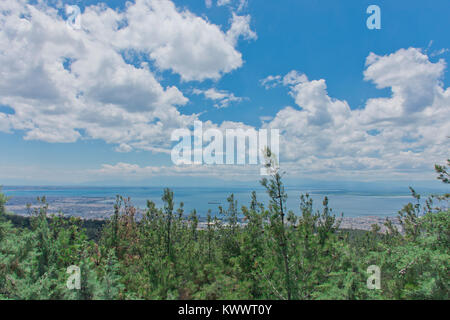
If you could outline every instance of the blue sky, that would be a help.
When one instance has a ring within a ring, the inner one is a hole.
[[[280,159],[292,176],[305,179],[360,180],[433,180],[432,163],[442,162],[448,157],[450,128],[450,97],[448,69],[450,54],[449,20],[450,4],[448,0],[422,1],[337,1],[333,0],[283,1],[230,0],[226,1],[138,1],[127,6],[124,1],[108,1],[102,8],[97,1],[33,1],[5,0],[0,7],[0,71],[4,76],[0,83],[0,184],[27,184],[134,183],[159,183],[161,178],[170,176],[174,184],[183,184],[192,179],[225,179],[228,183],[258,180],[255,168],[180,168],[174,171],[170,156],[170,132],[177,128],[191,125],[195,118],[220,129],[227,127],[277,128],[283,131]],[[77,5],[81,8],[80,29],[72,30],[66,25],[65,5]],[[368,30],[366,8],[373,3],[381,8],[381,30]],[[61,64],[71,58],[73,68]],[[290,73],[292,82],[283,81]],[[277,81],[267,81],[270,75]]]

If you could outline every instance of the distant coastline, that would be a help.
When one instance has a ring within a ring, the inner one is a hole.
[[[6,207],[9,212],[26,217],[29,213],[27,203],[36,206],[38,196],[45,196],[49,205],[49,214],[56,214],[61,212],[66,216],[75,216],[87,220],[107,220],[113,212],[116,193],[130,198],[132,202],[137,208],[137,215],[141,216],[146,207],[147,200],[154,201],[157,205],[161,205],[161,198],[162,188],[144,188],[116,187],[112,188],[90,187],[44,187],[5,187],[4,191],[6,195],[11,197]],[[334,189],[326,190],[311,190],[310,193],[318,209],[324,197],[328,196],[333,213],[339,218],[343,212],[341,228],[347,229],[370,230],[373,223],[379,225],[383,231],[386,218],[395,221],[396,214],[405,204],[413,200],[407,193],[383,194],[383,190],[377,193],[362,192],[358,193]],[[202,224],[206,221],[206,214],[210,209],[213,216],[218,214],[218,206],[227,207],[226,198],[232,193],[226,188],[174,188],[176,208],[183,202],[186,217],[195,208]],[[298,214],[299,195],[309,190],[288,190],[288,207]],[[235,196],[238,201],[238,206],[249,205],[251,188],[237,188]],[[259,201],[267,202],[266,193],[262,190],[257,191]]]

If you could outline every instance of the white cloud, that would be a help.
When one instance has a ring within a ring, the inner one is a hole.
[[[235,8],[238,12],[241,11],[247,7],[248,3],[248,1],[246,0],[238,0],[234,1],[230,0],[218,0],[217,2],[217,6],[230,6]],[[233,3],[234,2],[236,3]]]
[[[117,147],[115,149],[117,152],[126,153],[130,152],[134,149],[131,146],[125,143],[122,143]]]
[[[307,81],[306,76],[293,77],[296,73],[291,72],[289,77],[273,76],[262,81],[263,85],[270,86],[274,81],[278,84],[283,83],[289,87],[290,93],[298,107],[286,107],[278,112],[274,119],[264,126],[281,129],[281,156],[287,166],[293,166],[292,170],[305,174],[320,174],[325,172],[348,176],[356,173],[360,176],[366,175],[377,178],[390,178],[394,175],[409,175],[413,172],[428,172],[431,176],[433,165],[448,157],[450,129],[450,88],[444,88],[441,79],[445,66],[443,59],[433,64],[419,49],[410,48],[406,50],[402,49],[390,55],[378,56],[372,53],[368,56],[364,75],[365,79],[374,82],[378,88],[392,88],[391,98],[381,98],[369,99],[363,109],[351,110],[347,102],[330,97],[327,92],[325,79]]]
[[[136,164],[124,163],[120,162],[115,164],[103,164],[100,169],[90,170],[90,174],[97,177],[133,178],[139,178],[139,179],[158,176],[177,176],[181,175],[185,176],[208,177],[213,177],[225,179],[235,179],[250,180],[259,178],[260,167],[246,165],[189,165],[167,166],[140,166]]]
[[[260,80],[260,84],[266,88],[266,89],[270,89],[275,87],[279,85],[282,82],[280,81],[282,77],[280,75],[272,76],[274,75],[270,75],[265,78]]]
[[[248,4],[248,0],[239,0],[239,2],[238,9],[236,10],[240,11],[246,8]]]
[[[299,73],[295,70],[292,70],[287,74],[283,77],[280,75],[270,75],[265,78],[260,80],[260,84],[266,88],[264,89],[269,89],[282,85],[286,86],[299,84],[308,81],[307,75]]]
[[[172,2],[159,0],[155,1],[145,0],[138,0],[135,5],[129,7],[123,17],[128,23],[127,27],[116,31],[115,44],[122,48],[131,48],[148,54],[158,67],[163,70],[171,70],[180,75],[185,81],[196,80],[202,80],[210,78],[218,79],[223,73],[227,73],[242,66],[242,55],[235,49],[233,40],[216,25],[212,24],[188,11],[179,11]],[[250,32],[245,29],[245,24],[233,16],[233,20],[241,22],[241,32]]]
[[[432,52],[430,55],[431,57],[435,57],[446,53],[450,51],[448,48],[443,48]]]
[[[186,10],[180,10],[169,0],[138,0],[126,6],[125,11],[116,11],[103,4],[86,7],[81,16],[81,30],[71,29],[59,15],[56,9],[41,2],[37,5],[31,5],[24,1],[5,0],[0,3],[0,104],[9,105],[16,112],[12,115],[0,114],[0,131],[23,130],[26,139],[53,142],[73,142],[82,137],[98,139],[119,145],[116,150],[122,152],[136,148],[148,150],[162,151],[170,146],[170,133],[173,129],[189,126],[198,115],[183,115],[178,109],[189,101],[175,85],[162,85],[154,69],[169,70],[179,75],[183,81],[213,79],[242,66],[242,54],[235,49],[237,37],[251,38],[255,35],[244,25],[250,18],[233,16],[233,22],[229,32]]]
[[[214,107],[217,108],[224,108],[228,107],[231,103],[236,102],[241,102],[244,98],[240,97],[236,97],[234,94],[229,92],[225,90],[218,90],[214,88],[211,88],[206,90],[195,89],[194,88],[193,93],[198,95],[202,95],[207,99],[215,101]]]
[[[282,84],[286,86],[289,85],[295,85],[303,83],[308,81],[307,75],[299,73],[295,70],[293,70],[291,71],[283,77],[282,82]]]
[[[436,92],[440,87],[439,83],[446,65],[444,60],[434,63],[430,62],[427,56],[417,49],[411,48],[406,50],[401,49],[394,53],[386,56],[378,56],[372,53],[367,57],[366,62],[367,68],[364,73],[364,79],[375,83],[379,89],[391,87],[393,93],[393,97],[402,100],[402,110],[405,112],[417,112],[421,111],[428,106],[432,105]]]
[[[270,121],[274,118],[271,116],[260,116],[259,118],[262,122],[266,121]]]
[[[250,26],[250,22],[251,18],[250,15],[242,16],[236,15],[233,11],[231,21],[231,26],[226,35],[229,42],[235,45],[241,35],[245,40],[257,40],[257,34],[251,30]]]

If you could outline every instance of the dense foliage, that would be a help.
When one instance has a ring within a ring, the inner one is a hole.
[[[165,205],[161,209],[149,200],[143,219],[136,219],[136,209],[128,199],[118,196],[112,217],[98,230],[98,236],[87,236],[86,223],[76,218],[65,218],[61,215],[48,217],[45,198],[40,199],[40,207],[31,210],[32,216],[27,224],[19,225],[16,218],[14,226],[5,208],[6,197],[0,193],[0,299],[449,299],[449,267],[450,213],[447,204],[450,195],[432,196],[421,206],[419,195],[412,190],[415,201],[399,211],[400,231],[390,221],[386,222],[387,232],[381,233],[378,226],[374,226],[372,232],[354,234],[339,229],[339,220],[333,215],[325,197],[322,211],[314,211],[312,199],[307,195],[300,195],[299,215],[286,210],[286,197],[280,173],[276,170],[271,172],[270,178],[261,181],[271,198],[268,204],[260,203],[253,192],[250,205],[239,208],[232,194],[227,200],[228,207],[220,209],[220,217],[207,216],[207,223],[201,229],[196,211],[185,214],[182,203],[176,208],[172,190],[165,189],[162,199]],[[381,271],[381,290],[367,288],[367,268],[371,265],[379,266]],[[81,274],[80,289],[69,290],[66,285],[69,275],[66,271],[70,265],[79,266]],[[440,178],[444,183],[448,183],[448,175],[445,166],[436,166]],[[243,216],[245,223],[239,223],[238,216]]]

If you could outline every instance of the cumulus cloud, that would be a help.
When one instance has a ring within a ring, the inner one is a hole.
[[[288,165],[293,165],[294,171],[311,173],[330,172],[347,175],[357,172],[360,176],[372,173],[374,178],[384,172],[384,178],[393,174],[407,174],[414,172],[431,172],[432,165],[448,157],[450,129],[450,88],[444,88],[441,80],[446,65],[443,59],[433,64],[420,49],[408,48],[382,57],[372,53],[367,57],[364,79],[372,82],[379,88],[391,88],[393,94],[388,98],[369,99],[363,109],[352,110],[346,101],[333,98],[328,95],[325,79],[312,80],[294,71],[285,76],[271,76],[261,82],[264,86],[286,85],[295,101],[296,107],[289,106],[280,110],[272,121],[263,125],[268,128],[279,128],[281,132],[281,156]]]
[[[444,60],[440,60],[436,63],[429,62],[428,56],[417,49],[409,48],[408,50],[402,49],[392,54],[385,56],[378,56],[372,53],[367,57],[366,62],[367,68],[364,73],[364,79],[375,83],[378,88],[391,88],[393,95],[393,99],[401,100],[401,110],[406,113],[413,113],[422,111],[425,108],[432,105],[438,89],[441,87],[439,83],[446,65]]]
[[[227,5],[231,3],[231,0],[218,0],[217,3],[218,6],[222,6]]]
[[[236,102],[240,102],[245,98],[235,96],[234,93],[229,92],[225,90],[218,90],[214,88],[211,88],[206,90],[196,89],[193,90],[193,93],[198,95],[202,95],[206,98],[215,102],[214,105],[215,108],[224,108],[228,107],[231,103]]]
[[[145,0],[138,0],[135,5],[129,7],[122,18],[127,22],[127,26],[119,30],[115,34],[114,44],[124,48],[132,48],[149,55],[160,69],[173,71],[181,76],[183,80],[202,80],[210,78],[218,79],[222,75],[242,66],[242,56],[234,47],[234,39],[224,32],[216,25],[212,24],[188,11],[179,11],[171,1],[159,0],[155,1]],[[231,30],[238,22],[240,28],[237,33],[245,34],[249,32],[246,28],[245,22],[240,21],[246,17],[233,16]],[[98,16],[94,21],[99,21]]]
[[[197,119],[197,115],[183,115],[179,109],[189,101],[175,85],[162,85],[158,71],[168,70],[178,75],[184,81],[215,79],[243,65],[242,54],[235,49],[236,41],[240,36],[248,39],[255,36],[246,25],[247,17],[232,16],[232,24],[228,32],[185,9],[181,10],[168,0],[137,0],[129,3],[123,11],[116,11],[103,4],[87,6],[80,17],[81,29],[70,27],[55,8],[43,1],[33,5],[24,0],[4,0],[0,4],[0,104],[9,105],[15,112],[11,115],[0,114],[0,131],[23,130],[25,139],[53,142],[73,142],[83,137],[98,139],[118,145],[116,151],[127,152],[135,148],[150,150],[164,150],[170,146],[170,132],[174,129],[187,126]]]

